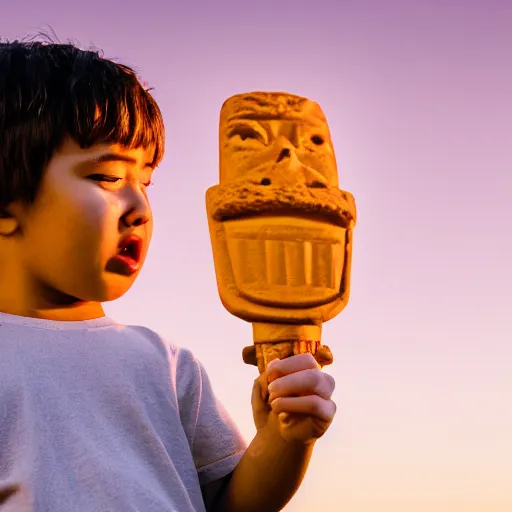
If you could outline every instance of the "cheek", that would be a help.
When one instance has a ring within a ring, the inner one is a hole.
[[[310,166],[314,168],[320,172],[327,178],[331,181],[331,179],[337,176],[337,170],[336,161],[334,155],[332,151],[325,149],[327,150],[321,151],[308,151],[305,155],[305,163]]]
[[[151,218],[146,227],[146,236],[148,243],[151,241],[154,227],[153,217],[151,215]]]
[[[31,227],[31,241],[41,251],[53,253],[57,259],[65,258],[69,262],[82,255],[90,255],[96,253],[101,257],[101,248],[109,244],[110,238],[114,240],[117,235],[119,214],[119,205],[98,194],[78,195],[69,193],[65,195],[56,194],[36,216],[35,221]]]
[[[223,181],[228,181],[240,178],[250,171],[264,164],[271,164],[275,156],[275,151],[271,148],[261,146],[260,148],[249,148],[242,150],[236,150],[232,147],[224,148],[220,160],[222,177]]]

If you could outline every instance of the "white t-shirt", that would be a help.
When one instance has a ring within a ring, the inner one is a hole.
[[[215,397],[205,369],[189,350],[169,344],[151,330],[142,327],[121,325],[106,317],[89,321],[61,322],[21,317],[0,313],[0,512],[205,512],[200,486],[230,474],[242,457],[246,443],[224,408]]]

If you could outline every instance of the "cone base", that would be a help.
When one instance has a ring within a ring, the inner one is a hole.
[[[333,356],[331,351],[328,346],[322,344],[318,341],[298,340],[300,341],[287,341],[263,343],[259,342],[244,348],[242,354],[243,359],[246,364],[257,366],[260,374],[266,370],[271,360],[278,359],[283,359],[295,355],[305,353],[311,353],[321,367],[331,364],[333,361]]]

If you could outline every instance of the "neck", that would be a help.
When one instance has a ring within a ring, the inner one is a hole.
[[[0,312],[15,315],[26,317],[58,321],[79,321],[95,319],[105,316],[103,308],[100,303],[88,302],[77,304],[73,306],[61,307],[57,307],[35,308],[28,305],[23,305],[15,307],[11,304],[7,307],[0,298]]]
[[[7,265],[0,265],[0,312],[20,316],[50,320],[63,321],[78,321],[94,319],[106,316],[101,303],[84,301],[71,297],[38,282],[21,271],[17,268],[13,268]]]

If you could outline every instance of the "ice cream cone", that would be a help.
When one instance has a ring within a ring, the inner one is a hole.
[[[220,184],[209,189],[206,196],[208,218],[219,293],[224,306],[234,315],[253,324],[253,346],[244,348],[243,357],[245,362],[256,365],[262,373],[270,360],[305,352],[311,352],[321,365],[332,363],[332,355],[327,347],[321,345],[321,325],[340,312],[347,303],[349,294],[352,232],[356,217],[354,200],[351,194],[339,189],[335,158],[327,123],[319,105],[304,98],[283,93],[251,93],[233,97],[226,101],[221,111],[220,134]]]

